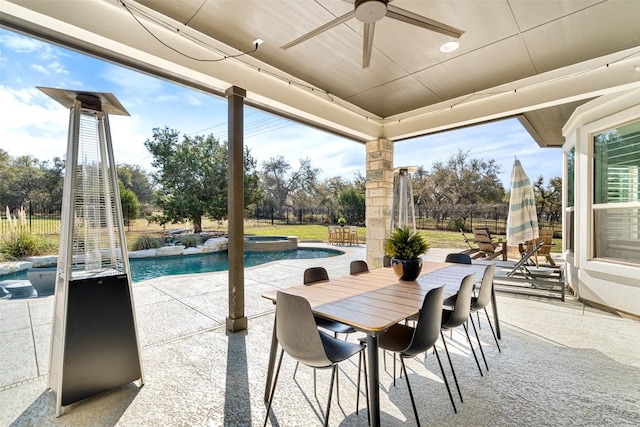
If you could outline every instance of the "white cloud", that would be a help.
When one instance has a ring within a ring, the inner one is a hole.
[[[43,74],[47,74],[48,72],[42,65],[36,64],[32,64],[31,67],[31,69]]]
[[[56,74],[69,74],[64,65],[58,61],[53,61],[47,65],[47,68]]]
[[[3,148],[13,156],[25,155],[30,154],[41,160],[49,160],[55,157],[63,157],[66,153],[66,140],[68,117],[68,112],[41,92],[35,88],[23,89],[12,89],[0,85],[0,103],[3,107],[3,124],[0,128],[0,139]]]
[[[14,34],[8,33],[0,36],[0,44],[4,46],[9,50],[14,51],[18,53],[32,53],[41,51],[46,49],[47,45],[35,39],[30,38]]]

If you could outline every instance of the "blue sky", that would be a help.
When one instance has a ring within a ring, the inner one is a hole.
[[[35,86],[41,86],[113,93],[130,113],[130,117],[110,116],[115,162],[139,165],[150,170],[151,158],[144,146],[144,140],[151,138],[153,128],[166,126],[185,134],[212,134],[226,141],[227,113],[225,100],[164,81],[78,53],[0,29],[0,147],[13,156],[30,154],[43,161],[65,156],[69,111],[39,91]],[[399,166],[421,165],[429,169],[434,161],[445,160],[459,149],[468,150],[471,158],[495,159],[502,169],[501,178],[507,191],[514,155],[519,158],[531,180],[541,175],[546,179],[562,175],[562,154],[560,149],[541,149],[515,119],[510,119],[395,143],[394,165]],[[321,179],[339,175],[351,180],[357,170],[365,174],[365,149],[364,145],[297,124],[247,107],[245,115],[245,143],[259,163],[279,155],[283,156],[295,167],[301,158],[309,157],[313,166],[321,169]]]

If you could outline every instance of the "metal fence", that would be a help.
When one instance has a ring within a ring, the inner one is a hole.
[[[416,225],[418,229],[429,230],[471,231],[476,227],[487,227],[492,234],[505,235],[508,205],[498,205],[446,206],[428,206],[424,205],[416,207]],[[319,207],[314,208],[284,209],[280,215],[273,209],[257,209],[245,219],[252,220],[257,225],[335,224],[339,215],[335,210]],[[25,209],[24,221],[20,225],[34,234],[49,235],[59,234],[60,228],[60,208],[33,206],[29,209]],[[192,228],[188,222],[177,224],[166,224],[162,225],[152,220],[152,216],[144,218],[130,218],[127,212],[123,212],[124,216],[125,228],[127,232],[162,232],[178,228]],[[550,228],[559,235],[561,228],[561,222],[553,221],[541,216],[539,220],[540,228]],[[0,220],[0,235],[9,232],[10,226],[4,214]],[[203,229],[218,229],[221,224],[216,221],[205,219],[203,223]],[[12,213],[14,224],[19,222]]]

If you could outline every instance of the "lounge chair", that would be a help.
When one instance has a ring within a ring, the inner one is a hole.
[[[543,242],[543,244],[534,255],[535,264],[538,268],[539,264],[539,260],[538,257],[544,257],[547,261],[550,266],[555,267],[555,262],[551,256],[551,249],[553,245],[553,230],[549,229],[540,229],[539,232],[539,237],[533,240],[526,242],[526,246],[522,244],[521,250],[521,254],[523,254],[530,250],[535,246],[537,246],[539,242]]]
[[[473,232],[474,238],[474,242],[478,247],[477,252],[472,255],[472,259],[484,258],[486,260],[491,260],[502,255],[503,261],[506,261],[506,243],[501,240],[494,241],[487,228],[475,228]]]
[[[559,296],[563,302],[565,298],[565,281],[563,268],[559,267],[548,268],[544,267],[537,267],[530,265],[531,259],[540,249],[544,245],[544,241],[539,241],[536,246],[527,251],[518,262],[494,262],[496,266],[494,281],[497,290],[508,292],[521,293],[529,294],[539,296]],[[477,260],[473,264],[487,264],[487,260]]]
[[[478,252],[478,248],[473,246],[472,244],[474,240],[469,238],[465,235],[464,230],[460,229],[460,232],[463,238],[464,242],[468,245],[468,249],[465,250],[459,253],[464,254],[468,254],[470,255],[475,253]]]

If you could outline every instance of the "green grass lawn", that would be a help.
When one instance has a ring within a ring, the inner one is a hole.
[[[245,234],[264,235],[275,235],[298,236],[299,241],[321,241],[326,242],[328,233],[327,227],[323,225],[277,225],[273,226],[267,225],[257,226],[245,225]],[[447,248],[463,250],[469,248],[460,232],[436,230],[420,230],[420,233],[424,235],[430,247],[437,248]],[[366,230],[364,227],[358,227],[358,236],[361,243],[365,244]],[[559,239],[555,239],[554,244],[551,251],[555,253],[561,253],[561,243]],[[505,235],[493,235],[494,239],[506,239]],[[471,233],[467,233],[466,238],[473,238]]]
[[[286,225],[266,226],[245,226],[245,233],[259,235],[289,235],[298,236],[299,241],[322,241],[326,242],[328,234],[327,226],[321,225]],[[459,232],[428,230],[422,230],[421,233],[425,235],[427,241],[431,247],[457,248],[462,249],[469,248]],[[366,230],[364,227],[358,227],[358,235],[360,242],[365,242]]]
[[[326,225],[257,225],[251,221],[247,221],[245,225],[245,234],[250,235],[273,235],[296,236],[301,242],[308,241],[318,241],[327,242],[328,230]],[[465,249],[469,247],[459,232],[434,230],[421,230],[420,232],[425,236],[430,247],[437,248]],[[132,244],[139,235],[144,234],[154,234],[158,236],[162,236],[162,231],[143,231],[127,232],[126,235],[127,244],[130,250]],[[361,244],[366,243],[366,229],[363,227],[358,227],[358,237]],[[214,230],[221,231],[226,231],[226,222],[225,224],[206,227],[205,230],[210,231]],[[555,239],[555,243],[551,252],[559,253],[562,246],[559,239]],[[55,237],[51,236],[52,243],[57,249],[57,234]],[[471,238],[473,236],[468,232],[467,237]],[[506,238],[499,235],[494,238]]]

